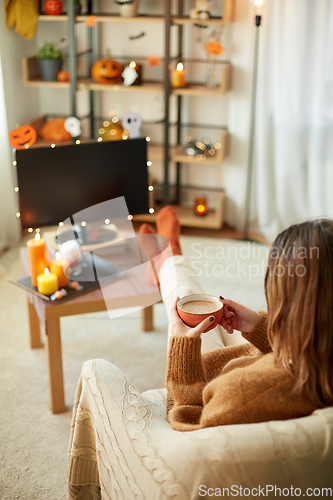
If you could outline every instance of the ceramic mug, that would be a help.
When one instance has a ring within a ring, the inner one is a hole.
[[[221,321],[223,314],[223,305],[217,297],[211,295],[205,294],[194,294],[185,296],[178,300],[177,305],[177,310],[178,314],[182,320],[187,326],[191,327],[195,327],[200,323],[206,318],[210,316],[214,316],[215,320],[211,324],[205,331],[206,332],[210,331],[218,325]],[[205,303],[212,303],[212,308],[204,312],[198,312],[198,306],[200,310],[200,302],[205,309]],[[186,308],[185,304],[190,303],[198,300],[198,304],[192,305],[192,311],[187,311],[183,309],[187,309]]]

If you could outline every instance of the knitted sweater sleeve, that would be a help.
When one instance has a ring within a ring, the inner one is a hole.
[[[222,369],[233,359],[258,353],[258,349],[262,352],[269,352],[270,348],[267,338],[265,327],[267,323],[266,315],[261,313],[259,321],[251,333],[245,334],[251,343],[239,346],[233,346],[212,351],[201,355],[201,338],[174,337],[170,338],[170,345],[167,370],[166,385],[174,404],[168,415],[168,419],[174,429],[185,431],[219,424],[211,423],[210,413],[216,415],[216,396],[207,400],[207,405],[204,404],[203,392],[208,383],[213,379],[227,377],[232,373],[221,375]],[[220,398],[218,403],[219,411],[224,406]],[[247,364],[252,364],[250,357]]]

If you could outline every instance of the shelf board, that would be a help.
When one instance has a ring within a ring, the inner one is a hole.
[[[193,209],[185,208],[177,205],[173,205],[176,211],[181,226],[211,229],[219,229],[222,227],[224,220],[224,212],[225,194],[222,193],[215,210],[211,210],[204,216],[199,216],[194,214]],[[155,223],[160,209],[158,206],[153,214],[145,214],[135,215],[133,220],[140,222]]]
[[[113,85],[96,83],[91,79],[79,79],[77,85],[78,89],[84,89],[98,91],[126,92],[132,92],[136,91],[139,92],[164,93],[164,87],[162,82],[143,82],[139,85],[125,86],[121,84],[111,84]]]
[[[118,15],[96,14],[96,18],[97,22],[121,22],[140,23],[144,22],[149,23],[159,23],[164,22],[165,18],[164,16],[157,16],[141,15],[134,17],[126,18],[128,17],[122,17]],[[179,25],[200,25],[204,26],[217,25],[222,25],[229,24],[222,18],[213,18],[206,20],[201,20],[191,19],[187,17],[172,17],[172,24]],[[60,22],[69,20],[69,16],[65,14],[57,15],[50,15],[42,14],[38,16],[38,21],[56,21]],[[89,15],[80,15],[75,17],[76,22],[85,22]]]
[[[201,20],[193,19],[186,17],[173,17],[172,22],[173,24],[178,25],[196,25],[203,26],[218,25],[222,25],[229,24],[222,18],[213,18],[205,20]]]

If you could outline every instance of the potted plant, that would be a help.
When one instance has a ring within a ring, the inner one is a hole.
[[[62,52],[56,43],[52,42],[46,42],[43,46],[39,48],[36,55],[39,65],[43,81],[56,81],[58,73],[61,69],[64,56]]]
[[[115,0],[116,2],[119,6],[119,13],[121,17],[136,17],[138,8],[139,0]]]

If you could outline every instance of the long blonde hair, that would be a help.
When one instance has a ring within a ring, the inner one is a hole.
[[[265,291],[268,309],[268,337],[277,361],[280,362],[290,370],[295,379],[294,392],[299,393],[306,389],[320,407],[333,405],[333,220],[321,219],[291,226],[277,236],[271,248],[265,280]]]

